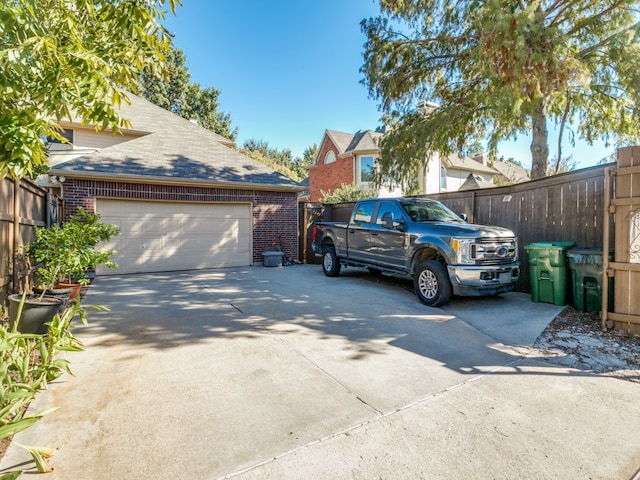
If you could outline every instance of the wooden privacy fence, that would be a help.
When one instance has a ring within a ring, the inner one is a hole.
[[[521,277],[516,286],[517,291],[530,292],[529,268],[524,246],[532,243],[544,241],[571,241],[584,248],[603,248],[603,222],[605,198],[605,172],[607,164],[547,178],[504,187],[426,195],[422,196],[439,200],[457,213],[466,214],[470,223],[502,226],[513,230],[519,239],[519,256],[522,267]],[[325,205],[322,220],[327,221],[348,221],[354,203],[333,205]],[[310,238],[311,223],[304,224],[300,222],[302,232],[307,231],[306,238]],[[306,256],[299,257],[310,263],[309,248]]]
[[[611,167],[606,170],[607,178],[614,178],[614,189],[606,188],[607,212],[605,219],[604,252],[609,250],[610,233],[614,234],[615,255],[613,263],[605,256],[603,261],[602,324],[603,328],[612,327],[630,334],[640,335],[640,168],[640,147],[629,147],[618,150],[618,158],[617,167]],[[613,312],[608,302],[608,277],[614,277],[614,297]],[[609,187],[610,181],[604,183]]]
[[[535,242],[575,242],[579,248],[602,248],[604,231],[603,226],[605,198],[605,170],[609,165],[601,165],[555,176],[504,187],[429,195],[424,196],[440,201],[457,213],[466,214],[470,223],[501,226],[514,230],[519,242],[519,256],[522,268],[521,276],[516,287],[517,291],[530,292],[529,268],[524,246]]]
[[[20,247],[33,240],[34,226],[49,226],[60,221],[62,217],[62,201],[56,196],[50,195],[48,191],[27,180],[15,180],[9,177],[0,180],[0,305],[6,308],[6,300],[8,295],[19,290],[22,279],[28,274],[20,252]]]

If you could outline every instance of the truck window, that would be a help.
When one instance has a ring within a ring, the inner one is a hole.
[[[371,202],[369,203],[359,203],[355,212],[354,213],[354,223],[359,224],[367,223],[371,223],[372,215],[375,205],[375,203]]]
[[[381,225],[383,216],[386,213],[392,213],[392,220],[396,221],[401,218],[403,218],[403,214],[401,212],[400,208],[396,205],[392,203],[382,203],[379,209],[376,220],[376,225]]]

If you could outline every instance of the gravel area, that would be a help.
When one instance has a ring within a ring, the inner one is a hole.
[[[547,360],[561,365],[610,375],[640,383],[640,336],[630,336],[614,330],[602,331],[599,312],[591,313],[580,312],[571,307],[567,307],[559,316],[555,318],[543,332],[534,344],[534,349],[546,356]]]

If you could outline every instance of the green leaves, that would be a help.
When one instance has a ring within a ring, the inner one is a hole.
[[[117,251],[97,248],[99,242],[108,241],[112,236],[120,233],[117,225],[101,223],[99,214],[90,214],[80,207],[74,215],[60,226],[56,225],[48,228],[44,227],[35,227],[36,240],[26,247],[26,254],[32,262],[41,264],[37,271],[38,278],[45,291],[53,287],[60,281],[64,279],[71,279],[86,283],[86,272],[89,268],[104,264],[113,269],[118,266],[110,260]]]
[[[60,351],[82,351],[82,343],[72,335],[72,318],[79,316],[86,325],[86,312],[79,299],[61,313],[55,315],[50,324],[46,335],[26,334],[7,330],[7,323],[0,325],[0,439],[7,439],[32,426],[46,415],[56,410],[56,408],[45,409],[33,415],[28,415],[27,407],[38,392],[46,388],[49,382],[57,378],[64,373],[71,373],[68,360],[59,358]],[[15,443],[30,453],[36,465],[38,472],[44,473],[52,470],[45,460],[55,453],[54,448],[26,446]],[[1,480],[19,477],[20,472],[11,472],[0,477]],[[92,307],[97,310],[104,310],[104,307]]]
[[[383,153],[394,159],[385,163],[390,170],[397,169],[407,176],[414,168],[408,164],[425,162],[425,149],[443,153],[460,151],[460,147],[475,141],[487,141],[491,151],[498,142],[532,130],[534,121],[561,123],[563,117],[578,123],[578,134],[589,141],[611,137],[623,141],[639,138],[640,32],[634,1],[604,2],[561,0],[554,2],[516,2],[505,0],[456,0],[382,0],[383,16],[363,21],[362,28],[367,35],[362,72],[370,94],[379,100],[386,120],[396,128],[384,141]],[[532,163],[546,171],[547,156],[542,152],[534,156]],[[426,102],[437,103],[438,109],[424,111]],[[534,143],[547,142],[534,130]]]
[[[167,4],[174,13],[179,2],[159,0],[132,2],[84,0],[43,0],[36,2],[29,0],[16,0],[0,3],[0,91],[0,177],[8,173],[15,177],[35,176],[48,165],[46,145],[44,140],[56,130],[61,119],[70,119],[71,110],[83,124],[93,124],[102,129],[117,131],[125,125],[114,107],[125,98],[119,89],[134,89],[139,71],[163,71],[165,57],[171,45],[171,39],[161,23],[166,13],[162,8]]]
[[[378,196],[375,189],[354,184],[344,184],[333,192],[321,191],[323,197],[320,199],[320,203],[331,204],[349,202],[354,202],[359,200]]]

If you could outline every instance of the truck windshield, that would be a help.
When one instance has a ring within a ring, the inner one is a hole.
[[[420,222],[459,222],[463,223],[465,221],[441,203],[434,200],[424,199],[412,198],[410,199],[401,199],[400,202],[406,212],[413,221]]]

